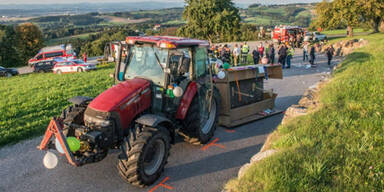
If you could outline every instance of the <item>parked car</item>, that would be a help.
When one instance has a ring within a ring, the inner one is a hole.
[[[326,35],[319,32],[313,32],[313,40],[316,41],[322,41],[327,39],[327,36]]]
[[[54,61],[46,61],[42,62],[39,62],[34,64],[33,67],[33,71],[36,72],[41,73],[48,72],[52,72],[52,70],[56,62]]]
[[[9,77],[14,76],[19,74],[20,73],[16,70],[18,69],[5,68],[0,66],[0,77]]]
[[[67,73],[78,72],[82,72],[86,71],[95,70],[97,65],[85,63],[84,61],[76,59],[76,60],[63,61],[59,62],[56,63],[53,68],[53,72],[57,74]]]
[[[28,63],[29,66],[32,67],[37,63],[45,62],[54,60],[54,59],[59,57],[67,59],[75,59],[75,55],[71,45],[69,43],[68,45],[62,44],[64,45],[46,47],[41,49],[37,55],[29,60]]]
[[[312,34],[311,32],[306,32],[304,37],[304,41],[307,42],[311,41],[313,39]]]

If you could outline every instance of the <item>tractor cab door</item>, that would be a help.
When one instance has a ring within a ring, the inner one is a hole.
[[[214,87],[212,79],[212,71],[210,71],[211,67],[209,66],[209,62],[208,51],[206,47],[195,47],[193,54],[193,78],[196,83],[198,88],[195,97],[198,97],[199,109],[200,117],[200,121],[205,122],[209,117],[210,112],[209,109],[211,105],[213,95],[213,91]]]

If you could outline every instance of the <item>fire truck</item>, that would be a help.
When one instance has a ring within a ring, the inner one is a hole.
[[[290,35],[294,35],[295,38],[296,36],[296,35],[300,33],[304,36],[305,32],[305,29],[301,27],[297,26],[276,26],[272,32],[271,34],[273,42],[277,43],[280,42],[285,43],[283,42],[288,42],[289,40]]]

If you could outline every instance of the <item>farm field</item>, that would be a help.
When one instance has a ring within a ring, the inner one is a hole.
[[[87,33],[76,35],[65,37],[61,38],[51,39],[45,42],[45,43],[47,46],[51,46],[63,43],[63,42],[67,42],[71,40],[72,39],[80,39],[85,40],[89,38],[89,36],[97,34],[99,32],[93,32],[91,33]]]
[[[64,108],[69,105],[68,99],[80,95],[95,97],[104,90],[113,85],[113,80],[108,75],[113,72],[113,65],[108,65],[100,67],[97,71],[59,75],[51,73],[22,75],[9,78],[0,78],[0,86],[0,117],[0,146],[17,142],[23,139],[30,138],[36,136],[42,135],[46,128],[50,119],[54,116],[59,116]]]
[[[366,39],[370,42],[366,47],[356,50],[346,58],[335,72],[332,80],[322,88],[319,95],[320,103],[318,108],[307,115],[293,119],[282,125],[273,133],[269,149],[277,149],[278,153],[251,166],[242,179],[234,179],[227,183],[226,188],[232,192],[243,191],[382,191],[384,167],[382,148],[384,144],[383,121],[384,90],[383,79],[384,67],[383,63],[384,57],[382,53],[384,49],[384,33],[365,36],[357,36],[352,39]],[[336,39],[331,42],[341,41]]]
[[[115,24],[125,24],[142,23],[151,20],[150,18],[133,19],[119,17],[106,15],[102,15],[104,16],[98,16],[98,17],[103,19],[107,22],[106,24],[110,23]]]
[[[251,24],[262,25],[267,26],[271,26],[283,24],[290,25],[309,25],[311,18],[311,7],[305,6],[297,6],[289,5],[287,6],[264,6],[250,7],[243,11],[242,16],[245,22]]]

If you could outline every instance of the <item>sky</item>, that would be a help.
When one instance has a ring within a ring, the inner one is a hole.
[[[92,3],[98,3],[119,2],[137,2],[141,0],[109,0],[111,1],[103,0],[0,0],[0,4],[50,4],[63,3],[61,4],[70,3],[81,3],[85,2]],[[305,3],[318,2],[322,0],[234,0],[234,2],[239,3],[248,3],[246,4],[253,3],[274,4],[278,4],[299,3]],[[182,2],[185,0],[157,0],[155,1],[162,2]],[[150,1],[148,0],[142,0],[145,1]]]

